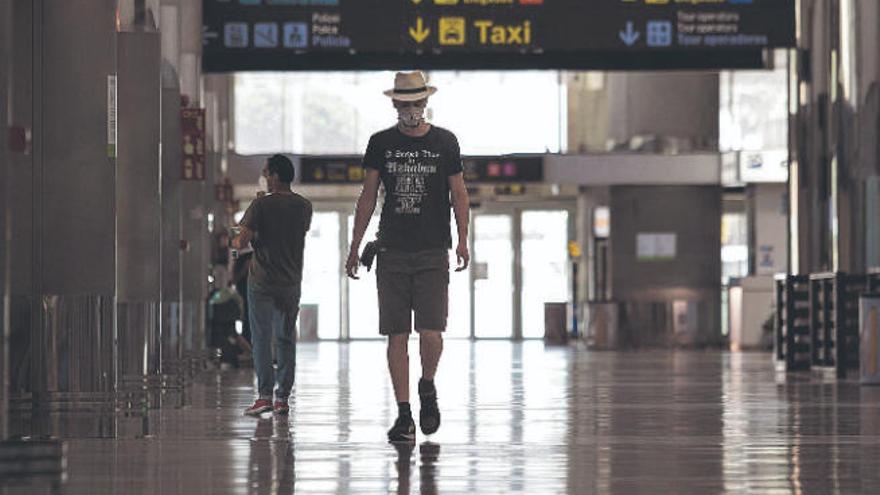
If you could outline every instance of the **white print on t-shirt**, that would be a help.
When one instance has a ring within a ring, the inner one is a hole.
[[[427,180],[429,176],[437,173],[438,169],[437,159],[442,155],[428,150],[387,150],[386,155],[387,160],[385,166],[387,173],[395,177],[395,187],[393,193],[393,197],[396,202],[394,212],[403,215],[419,215],[422,210],[422,203],[428,192],[427,187]]]

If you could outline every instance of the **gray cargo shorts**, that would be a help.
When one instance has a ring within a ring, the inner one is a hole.
[[[415,329],[445,331],[448,311],[449,259],[448,250],[438,249],[410,252],[381,248],[377,256],[376,274],[379,309],[379,330],[382,335],[410,333],[412,329],[412,314],[415,313]]]

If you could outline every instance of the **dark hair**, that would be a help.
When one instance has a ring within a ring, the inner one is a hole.
[[[288,184],[294,181],[295,173],[293,163],[286,157],[279,154],[275,154],[268,159],[267,165],[268,171],[270,175],[274,173],[277,174],[281,182]]]

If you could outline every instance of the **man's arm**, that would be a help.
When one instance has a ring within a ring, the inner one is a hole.
[[[306,212],[307,210],[305,225],[305,231],[307,232],[310,230],[313,216],[313,207],[311,203],[312,202],[308,202]]]
[[[447,177],[451,192],[454,214],[456,222],[458,235],[458,244],[456,251],[458,266],[455,271],[462,271],[466,269],[470,261],[468,245],[469,221],[469,198],[463,177],[463,173],[458,173]]]
[[[253,238],[253,232],[248,228],[243,225],[240,225],[240,231],[238,235],[231,240],[231,245],[234,249],[241,250],[245,249],[250,242]]]
[[[374,212],[377,200],[380,177],[379,170],[368,168],[365,172],[364,180],[361,193],[357,201],[351,246],[346,266],[347,275],[352,278],[357,279],[357,271],[359,260],[359,249],[367,228]]]
[[[239,234],[231,240],[230,245],[235,249],[240,250],[245,249],[254,237],[254,226],[256,222],[257,210],[257,203],[260,199],[257,199],[250,204],[239,223]]]

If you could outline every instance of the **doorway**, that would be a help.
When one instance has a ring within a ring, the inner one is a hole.
[[[455,273],[456,258],[454,250],[450,250],[449,316],[445,337],[455,339],[535,339],[544,337],[544,304],[548,302],[568,302],[571,294],[571,269],[567,251],[568,240],[574,238],[574,205],[567,203],[536,203],[508,203],[472,211],[470,238],[471,264],[468,270]],[[379,339],[375,269],[359,268],[359,280],[346,279],[343,266],[349,245],[354,219],[350,206],[316,204],[312,227],[307,238],[302,303],[316,305],[318,312],[318,338],[324,340],[350,340]],[[377,214],[371,221],[364,238],[364,243],[375,238],[379,220]]]

